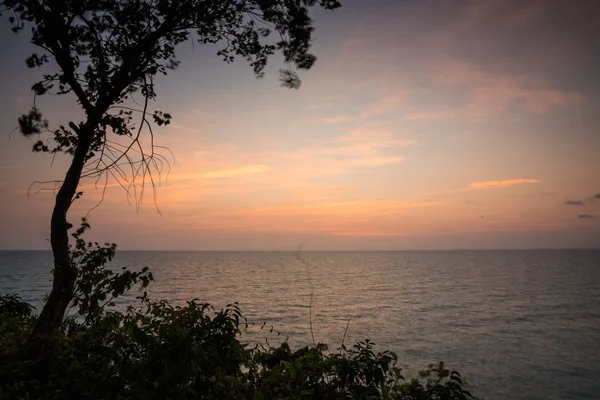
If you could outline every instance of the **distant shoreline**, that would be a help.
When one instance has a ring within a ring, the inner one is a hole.
[[[360,253],[405,252],[482,252],[505,251],[509,252],[528,251],[600,251],[600,248],[525,248],[521,249],[517,248],[499,249],[418,249],[396,250],[387,250],[383,249],[379,250],[302,250],[301,253]],[[178,252],[181,253],[187,252],[188,253],[297,253],[299,250],[173,250],[151,249],[117,249],[117,252],[158,252],[165,253],[169,252],[174,253]],[[0,252],[47,252],[51,253],[51,249],[0,249]]]

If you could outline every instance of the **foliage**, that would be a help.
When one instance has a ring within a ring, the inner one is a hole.
[[[123,270],[115,273],[105,265],[114,256],[115,246],[85,242],[82,236],[89,227],[85,219],[74,235],[76,244],[71,248],[72,260],[80,265],[76,294],[72,304],[78,311],[74,317],[67,318],[53,335],[57,350],[52,356],[32,360],[23,356],[23,349],[35,320],[32,307],[15,295],[0,295],[0,399],[309,399],[318,398],[331,399],[466,400],[475,399],[465,388],[458,372],[447,370],[443,363],[431,365],[416,378],[406,382],[397,365],[397,355],[391,351],[375,352],[373,343],[366,339],[349,348],[343,345],[335,352],[330,352],[324,344],[292,350],[287,341],[276,347],[243,343],[241,335],[247,325],[236,303],[218,311],[194,300],[176,308],[165,301],[154,301],[144,292],[123,311],[114,310],[109,300],[124,294],[135,286],[146,287],[152,280],[152,274],[145,268],[138,272]]]
[[[244,325],[239,308],[234,304],[216,312],[208,305],[191,301],[182,307],[173,307],[163,301],[153,302],[142,295],[140,305],[123,312],[107,312],[93,322],[85,324],[71,319],[66,320],[62,328],[64,334],[58,355],[53,358],[32,362],[22,360],[17,349],[26,337],[32,321],[31,311],[13,296],[1,296],[0,301],[0,328],[2,335],[0,346],[0,398],[7,399],[228,399],[309,399],[316,398],[339,399],[399,399],[406,400],[445,399],[475,399],[463,386],[459,373],[449,370],[441,363],[422,372],[421,379],[405,380],[396,364],[396,354],[389,352],[374,353],[372,342],[364,341],[345,351],[328,354],[326,346],[321,344],[292,351],[287,341],[277,347],[250,346],[241,342],[239,335]]]
[[[133,122],[133,105],[122,107],[138,93],[147,100],[156,98],[154,77],[177,68],[179,63],[175,55],[177,45],[188,40],[219,46],[215,54],[228,64],[241,57],[248,62],[257,77],[262,77],[269,57],[280,51],[287,67],[280,71],[282,85],[298,89],[300,82],[296,69],[311,69],[317,58],[309,52],[313,30],[309,9],[316,5],[332,11],[342,5],[336,0],[237,0],[233,1],[209,0],[117,0],[42,2],[35,0],[1,0],[0,12],[5,11],[15,33],[31,25],[31,42],[40,49],[25,60],[28,68],[46,67],[46,74],[30,87],[36,96],[74,94],[88,117],[94,120],[94,133],[87,158],[106,155],[106,133],[132,137],[139,135]],[[79,142],[80,131],[85,123],[71,123],[51,131],[48,123],[34,103],[32,110],[18,119],[21,132],[27,136],[49,132],[54,145],[49,146],[41,139],[34,144],[34,151],[73,153]],[[157,125],[169,124],[171,117],[169,113],[148,111],[145,103],[142,124],[149,124],[145,119],[147,113]]]
[[[239,58],[245,59],[257,77],[262,77],[269,57],[280,52],[287,68],[281,70],[281,85],[298,89],[300,81],[296,70],[309,70],[317,59],[310,51],[314,27],[308,11],[315,6],[331,11],[341,6],[338,0],[73,0],[50,1],[30,0],[0,0],[0,16],[7,13],[13,32],[18,33],[26,27],[31,29],[31,41],[37,51],[25,60],[28,68],[43,68],[42,78],[31,86],[34,95],[33,108],[18,119],[20,131],[24,136],[45,135],[33,144],[33,152],[66,153],[73,157],[63,181],[46,182],[60,185],[52,212],[50,240],[55,262],[53,287],[30,335],[30,352],[34,357],[53,349],[42,339],[59,328],[76,293],[77,275],[81,272],[70,260],[68,230],[73,226],[66,219],[72,203],[82,195],[78,188],[82,178],[104,178],[105,188],[111,178],[125,189],[129,195],[133,192],[137,206],[141,205],[145,183],[151,184],[156,197],[156,182],[170,163],[154,143],[153,123],[159,126],[169,125],[172,117],[170,113],[149,110],[149,102],[156,99],[155,77],[177,68],[176,47],[187,40],[193,40],[203,45],[217,45],[216,55],[228,64]],[[53,130],[36,104],[36,97],[47,95],[73,95],[85,114],[80,121],[70,121]],[[127,280],[126,271],[120,275],[110,276],[101,271],[92,286],[114,286],[115,298],[123,288],[118,285]],[[92,318],[103,306],[95,293],[79,291],[89,297],[77,301],[80,308]],[[146,128],[150,135],[149,145],[144,146],[140,137]],[[99,257],[110,257],[110,247]],[[147,280],[149,275],[138,275],[137,279]]]
[[[18,296],[5,295],[0,297],[0,359],[2,359],[4,354],[17,352],[24,342],[32,324],[34,319],[32,312],[34,308],[27,303],[21,301]]]
[[[71,247],[71,258],[73,266],[77,268],[79,272],[77,278],[71,307],[77,307],[77,314],[85,317],[86,324],[100,317],[102,312],[106,306],[114,305],[113,300],[122,295],[135,285],[141,282],[142,288],[146,288],[153,279],[152,273],[145,267],[140,271],[131,271],[124,267],[121,272],[116,272],[106,267],[106,263],[113,259],[116,249],[116,244],[106,243],[102,246],[97,242],[86,242],[82,236],[91,227],[84,217],[80,226],[72,235],[75,240],[75,245]]]

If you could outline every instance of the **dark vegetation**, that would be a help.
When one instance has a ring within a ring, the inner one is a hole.
[[[261,77],[269,57],[279,51],[286,67],[280,70],[282,86],[297,89],[301,84],[296,70],[311,68],[317,58],[309,52],[313,29],[308,10],[317,6],[331,11],[341,6],[337,0],[0,0],[0,13],[8,19],[15,34],[25,29],[38,51],[25,59],[28,68],[42,68],[42,78],[32,86],[34,101],[32,109],[18,119],[21,134],[38,137],[32,151],[71,156],[71,163],[62,181],[50,182],[58,186],[51,219],[50,239],[54,260],[52,289],[39,316],[15,295],[0,296],[0,399],[142,399],[247,398],[252,399],[301,398],[471,399],[458,373],[447,370],[442,363],[423,371],[419,380],[405,381],[396,365],[396,354],[386,351],[377,354],[369,341],[331,351],[323,344],[292,350],[286,342],[276,347],[247,345],[240,341],[245,322],[236,304],[216,312],[208,305],[190,301],[183,307],[174,307],[165,301],[150,300],[145,292],[124,311],[114,310],[112,301],[136,286],[147,287],[154,278],[147,269],[114,271],[105,266],[114,255],[116,245],[85,242],[83,235],[89,226],[86,221],[72,233],[67,217],[71,204],[85,194],[78,189],[81,179],[116,180],[139,203],[146,185],[153,186],[169,162],[154,143],[153,126],[169,125],[170,113],[150,110],[150,102],[156,99],[154,78],[176,68],[175,47],[188,39],[218,47],[217,54],[227,63],[241,57],[248,61],[257,77]],[[81,106],[83,117],[53,128],[37,106],[35,98],[45,95],[69,95]],[[150,136],[150,148],[144,147],[140,139],[143,132]],[[67,317],[69,308],[77,312],[75,317]]]

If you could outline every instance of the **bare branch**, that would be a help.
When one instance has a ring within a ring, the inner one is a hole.
[[[89,209],[84,218],[86,218],[87,219],[90,213],[95,209],[99,207],[102,203],[105,197],[106,189],[108,185],[108,174],[105,174],[106,177],[104,185],[101,196],[101,198],[97,204],[95,205],[90,209]]]

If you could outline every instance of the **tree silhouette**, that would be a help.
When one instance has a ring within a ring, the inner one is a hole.
[[[318,6],[331,10],[341,7],[336,0],[1,0],[0,5],[2,15],[7,15],[15,33],[31,26],[31,42],[40,49],[25,60],[29,68],[40,67],[48,63],[55,72],[47,73],[31,87],[35,97],[50,93],[58,95],[74,94],[85,115],[82,121],[70,121],[67,125],[52,129],[35,104],[30,112],[19,117],[19,128],[25,136],[49,134],[51,141],[38,140],[33,147],[33,152],[66,153],[72,155],[71,163],[56,195],[51,221],[51,244],[54,260],[53,283],[52,290],[34,327],[31,337],[37,341],[59,326],[71,301],[78,271],[70,258],[67,213],[73,201],[82,194],[78,190],[80,179],[87,177],[124,178],[124,168],[129,168],[129,190],[139,177],[154,184],[153,173],[160,172],[167,160],[152,143],[150,151],[144,149],[139,140],[143,130],[152,135],[152,124],[167,125],[171,119],[170,113],[148,110],[148,102],[156,98],[154,82],[156,75],[165,74],[179,65],[174,53],[177,45],[188,40],[221,46],[216,54],[229,64],[241,56],[249,63],[257,77],[261,77],[269,57],[279,51],[284,56],[285,68],[280,70],[282,86],[298,89],[300,82],[296,69],[311,69],[317,57],[310,53],[313,27],[309,12],[311,7]],[[137,107],[131,106],[135,95],[141,95],[144,100]],[[122,139],[127,139],[130,144],[122,145]]]

